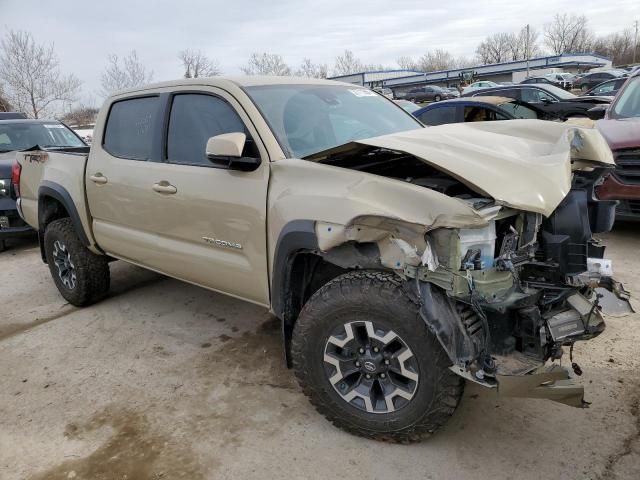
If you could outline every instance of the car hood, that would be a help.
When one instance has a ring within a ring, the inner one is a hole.
[[[593,162],[614,165],[614,160],[607,143],[595,128],[587,128],[565,123],[536,120],[512,120],[508,121],[451,124],[408,131],[355,141],[311,156],[306,159],[330,164],[330,155],[334,153],[347,153],[350,149],[357,150],[363,145],[378,147],[410,154],[459,180],[478,193],[491,197],[500,204],[522,210],[536,212],[549,216],[571,189],[572,163],[577,170]]]
[[[606,119],[600,120],[596,123],[596,127],[607,141],[611,149],[614,150],[625,148],[640,148],[640,118],[627,118],[625,119]]]
[[[580,96],[573,98],[563,100],[569,102],[579,102],[600,103],[605,103],[610,104],[613,98],[614,97],[605,96],[588,95]]]

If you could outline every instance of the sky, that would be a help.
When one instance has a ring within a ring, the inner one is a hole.
[[[154,81],[179,78],[184,73],[176,54],[186,48],[196,49],[217,60],[224,74],[238,74],[252,52],[278,53],[295,69],[306,56],[316,63],[327,63],[331,71],[336,56],[349,49],[366,64],[382,64],[394,67],[396,58],[404,55],[418,57],[427,51],[442,48],[457,56],[473,57],[476,46],[489,34],[517,30],[527,23],[541,32],[556,12],[584,13],[598,36],[633,27],[633,20],[640,20],[640,0],[585,0],[577,1],[551,0],[523,1],[484,0],[477,2],[454,0],[436,2],[401,0],[369,0],[365,1],[331,0],[302,1],[218,0],[169,1],[109,0],[80,1],[62,0],[0,0],[0,36],[7,30],[28,30],[38,42],[54,43],[63,72],[75,74],[83,83],[82,102],[100,104],[100,77],[109,54],[125,55],[135,48],[143,63],[154,71]]]

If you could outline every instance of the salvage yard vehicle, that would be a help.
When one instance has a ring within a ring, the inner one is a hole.
[[[521,119],[550,119],[549,115],[533,106],[508,97],[490,96],[483,96],[479,97],[465,97],[431,104],[411,113],[425,125],[434,126],[453,123]]]
[[[456,95],[452,92],[439,86],[428,86],[423,86],[409,90],[403,98],[409,101],[418,103],[425,102],[438,102],[444,99],[454,98],[460,95]]]
[[[583,386],[572,384],[568,370],[555,362],[563,356],[563,347],[598,336],[605,327],[597,288],[607,288],[624,300],[628,294],[610,277],[611,263],[603,257],[605,247],[591,235],[611,228],[616,201],[598,201],[592,188],[614,165],[610,150],[597,130],[538,120],[460,124],[426,128],[399,106],[366,88],[327,80],[253,76],[184,79],[119,92],[108,98],[99,113],[90,153],[33,150],[19,154],[15,180],[20,189],[19,207],[25,220],[38,230],[42,255],[62,296],[73,305],[85,306],[104,298],[110,286],[109,261],[119,259],[266,307],[282,321],[284,349],[303,390],[320,413],[348,432],[376,439],[405,442],[421,440],[443,425],[459,403],[465,379],[506,395],[547,398],[578,407],[585,406]]]
[[[35,120],[27,120],[25,115],[21,113],[6,114],[0,121],[0,251],[4,250],[6,240],[35,234],[33,229],[23,221],[18,214],[16,207],[16,193],[11,186],[12,168],[17,151],[22,150],[38,145],[49,149],[56,148],[82,147],[86,145],[72,132],[65,126],[58,121]]]
[[[598,197],[603,199],[620,200],[617,208],[616,219],[626,221],[640,221],[640,72],[636,72],[627,81],[608,109],[605,118],[597,122],[596,127],[607,141],[613,153],[617,168],[597,188]]]
[[[607,96],[614,97],[627,81],[627,77],[622,77],[614,79],[605,81],[597,85],[582,95],[586,96]]]
[[[587,117],[595,120],[604,117],[605,108],[611,101],[611,97],[601,96],[580,97],[552,85],[542,84],[529,85],[524,83],[511,86],[488,88],[463,94],[463,97],[492,96],[501,96],[513,98],[533,106],[543,111],[551,117],[562,120],[574,117]]]
[[[586,74],[577,79],[574,80],[573,84],[573,88],[579,89],[585,92],[605,81],[608,80],[619,78],[624,76],[624,72],[616,70],[611,70],[609,71],[595,72]]]

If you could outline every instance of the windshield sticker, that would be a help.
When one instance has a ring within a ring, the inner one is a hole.
[[[64,129],[65,127],[63,125],[59,124],[44,124],[44,127],[50,129]]]
[[[359,89],[349,89],[350,92],[354,95],[358,97],[362,97],[373,96],[373,97],[377,96],[377,94],[370,90],[361,88]]]

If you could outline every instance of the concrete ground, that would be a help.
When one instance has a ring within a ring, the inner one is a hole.
[[[34,242],[23,242],[0,256],[0,479],[211,479],[348,478],[491,479],[639,479],[640,464],[640,315],[608,319],[608,328],[599,338],[576,347],[576,356],[585,373],[580,379],[592,408],[580,410],[543,400],[497,398],[496,394],[471,385],[447,426],[426,442],[408,446],[384,444],[351,436],[333,427],[312,408],[283,364],[277,323],[259,308],[119,262],[112,264],[112,295],[95,306],[79,310],[65,303],[58,294]],[[607,238],[617,277],[633,292],[640,283],[639,226],[623,225]]]

